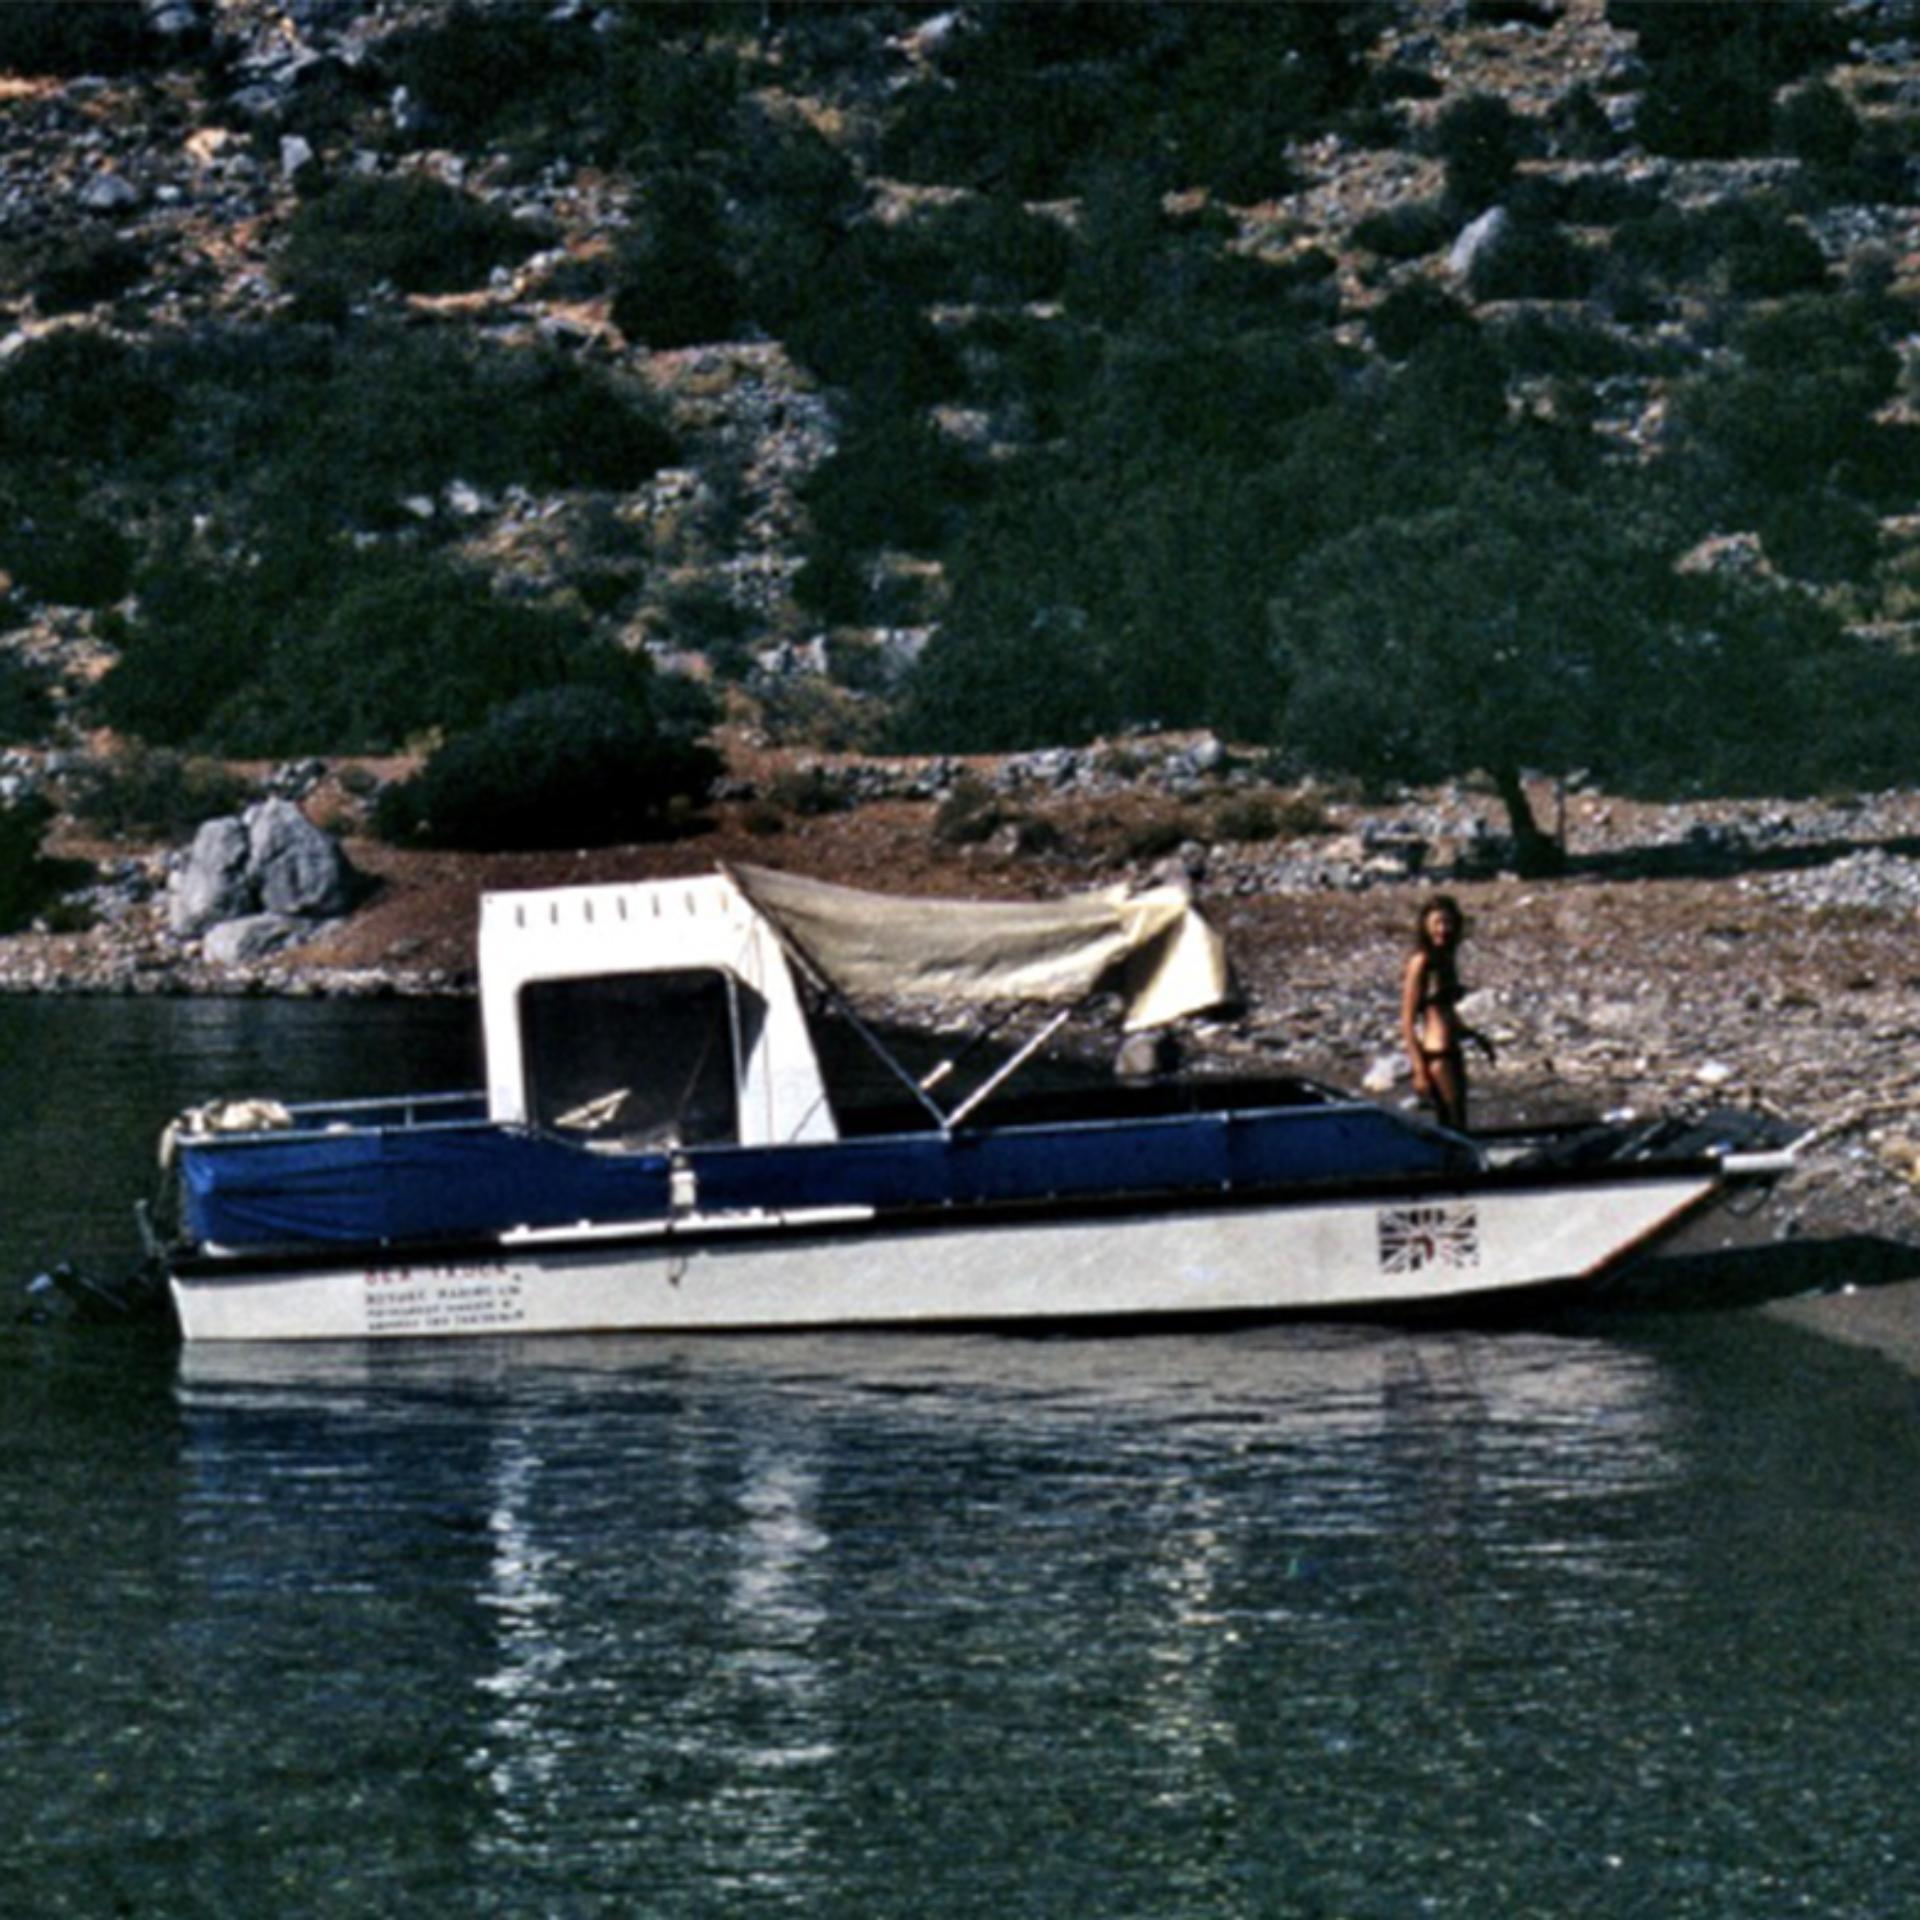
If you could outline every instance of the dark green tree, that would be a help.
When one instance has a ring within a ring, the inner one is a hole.
[[[384,836],[442,846],[491,849],[599,846],[655,837],[671,823],[678,809],[702,800],[721,766],[714,751],[666,723],[643,690],[627,698],[573,685],[536,690],[513,701],[435,752],[417,776],[382,796],[378,820]]]
[[[491,710],[525,691],[579,681],[619,696],[647,679],[645,661],[594,639],[582,618],[495,597],[484,578],[436,556],[289,545],[249,569],[220,569],[189,560],[154,566],[140,580],[138,614],[121,635],[121,658],[99,684],[93,704],[97,718],[146,742],[240,755],[391,750],[428,729],[463,730],[477,726]]]
[[[1371,776],[1428,781],[1479,769],[1490,775],[1507,810],[1522,872],[1550,869],[1556,852],[1531,813],[1521,776],[1525,767],[1565,768],[1599,759],[1617,712],[1612,696],[1633,664],[1641,610],[1660,592],[1664,558],[1629,541],[1595,504],[1547,490],[1486,481],[1468,488],[1459,503],[1367,525],[1320,545],[1294,568],[1269,612],[1282,693],[1279,736],[1314,763]]]
[[[739,330],[745,296],[728,258],[720,192],[709,178],[690,170],[659,173],[648,185],[645,218],[638,238],[622,249],[611,317],[626,335],[661,350],[727,339]]]
[[[1435,154],[1446,164],[1447,197],[1457,213],[1470,216],[1497,202],[1506,190],[1527,144],[1527,127],[1505,99],[1489,93],[1471,93],[1445,109],[1438,118],[1432,135]]]
[[[0,651],[0,745],[18,745],[44,740],[52,728],[55,714],[44,672],[13,651]]]
[[[1839,485],[1844,492],[1855,471],[1865,487],[1879,441],[1897,430],[1883,427],[1874,416],[1895,391],[1900,361],[1888,335],[1904,328],[1900,309],[1870,296],[1829,297],[1802,295],[1750,315],[1732,333],[1733,356],[1677,385],[1672,409],[1672,457],[1687,470],[1697,490],[1745,512],[1781,497]]]
[[[0,9],[0,71],[28,75],[121,74],[136,70],[153,57],[157,42],[148,31],[144,9],[137,0],[88,0],[88,4],[75,4],[73,0],[14,0]]]
[[[0,934],[10,933],[28,924],[58,890],[64,877],[62,864],[48,860],[42,852],[42,842],[53,817],[52,805],[38,794],[0,805]]]
[[[1279,737],[1315,764],[1372,777],[1427,780],[1484,771],[1506,805],[1522,873],[1550,872],[1562,857],[1534,820],[1521,771],[1590,768],[1622,783],[1725,791],[1834,777],[1833,739],[1864,737],[1844,691],[1849,669],[1889,675],[1814,601],[1794,590],[1729,580],[1675,566],[1670,509],[1640,482],[1619,481],[1577,494],[1519,466],[1474,479],[1450,506],[1367,524],[1318,546],[1291,571],[1269,614],[1282,686]]]
[[[1773,96],[1780,87],[1843,56],[1850,34],[1842,11],[1825,0],[1772,0],[1758,7],[1741,0],[1609,0],[1608,17],[1613,25],[1635,33],[1650,72],[1637,123],[1638,138],[1651,150],[1683,158],[1728,158],[1765,152],[1771,141]]]
[[[283,280],[294,289],[307,289],[325,281],[357,292],[382,279],[407,292],[450,293],[483,285],[493,268],[517,263],[555,237],[552,228],[514,217],[462,190],[422,174],[397,177],[347,177],[302,204],[292,222],[280,269]]]

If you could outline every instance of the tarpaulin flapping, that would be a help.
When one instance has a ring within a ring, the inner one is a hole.
[[[1125,1028],[1150,1028],[1219,1004],[1229,992],[1229,972],[1221,939],[1178,886],[1135,892],[1119,887],[1032,903],[888,896],[754,866],[729,866],[728,875],[810,964],[846,995],[923,1001],[1074,1003],[1103,988],[1117,989],[1126,999]]]

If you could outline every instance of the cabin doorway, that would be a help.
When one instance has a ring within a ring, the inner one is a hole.
[[[529,1117],[536,1127],[598,1145],[635,1151],[730,1143],[739,1139],[739,1062],[752,1043],[742,1027],[761,1024],[735,981],[721,971],[701,969],[582,977],[529,983],[519,997]]]

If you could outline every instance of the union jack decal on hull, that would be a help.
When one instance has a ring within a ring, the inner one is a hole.
[[[1429,1270],[1466,1270],[1480,1266],[1481,1252],[1477,1208],[1471,1201],[1445,1204],[1425,1204],[1383,1208],[1377,1216],[1380,1271],[1390,1275],[1407,1275]]]

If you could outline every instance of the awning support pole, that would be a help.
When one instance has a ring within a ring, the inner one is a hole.
[[[1045,1024],[1013,1055],[949,1114],[943,1124],[949,1129],[955,1127],[1024,1065],[1073,1016],[1074,1007],[1066,1007]]]
[[[949,1132],[1014,1074],[1075,1015],[1079,1003],[1063,1008],[949,1114],[930,1095],[925,1084],[915,1078],[864,1022],[844,992],[775,915],[761,911],[761,916],[791,960],[847,1021],[885,1067],[890,1070],[943,1132]],[[751,895],[722,861],[721,870],[751,900]],[[929,1078],[936,1084],[946,1074],[937,1072]]]
[[[862,1019],[843,993],[830,981],[819,976],[818,970],[810,968],[816,984],[830,999],[839,1013],[846,1018],[870,1049],[907,1089],[944,1132],[950,1125],[951,1121],[938,1104]]]

